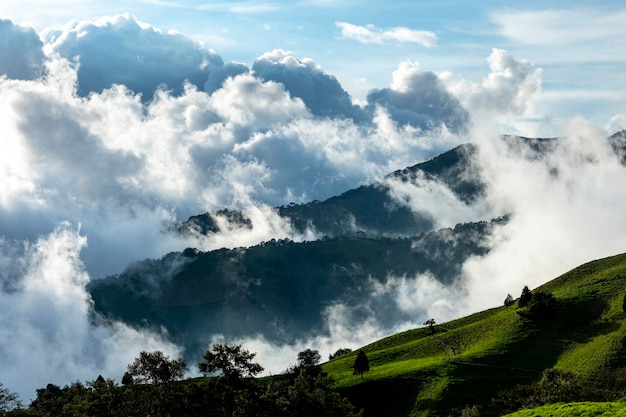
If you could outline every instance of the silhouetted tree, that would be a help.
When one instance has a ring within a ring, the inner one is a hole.
[[[504,301],[504,305],[505,307],[509,307],[513,305],[514,304],[514,300],[511,294],[508,294],[505,299]]]
[[[422,324],[424,325],[428,325],[431,332],[433,334],[435,333],[435,329],[434,325],[436,324],[435,320],[432,318],[427,320]]]
[[[625,313],[626,311],[626,294],[625,294],[623,299],[622,308]]]
[[[305,350],[298,353],[297,360],[297,366],[302,369],[311,368],[315,367],[319,364],[321,360],[321,356],[318,350],[313,350],[309,348]]]
[[[230,417],[237,414],[247,415],[241,409],[249,409],[257,396],[252,383],[248,380],[263,371],[262,366],[252,361],[256,355],[238,345],[233,346],[225,344],[214,344],[211,351],[207,350],[203,356],[204,361],[198,364],[199,369],[203,374],[219,373],[221,377],[215,378],[209,386],[218,400],[219,405],[217,410],[213,410],[213,415],[222,415]],[[235,411],[239,408],[240,412]]]
[[[121,381],[122,385],[133,385],[134,383],[133,377],[128,371],[124,373],[124,374]]]
[[[334,353],[329,355],[329,360],[332,360],[347,354],[352,352],[352,349],[348,348],[340,348]]]
[[[174,415],[179,415],[183,412],[179,402],[174,396],[175,390],[173,383],[183,378],[184,374],[188,368],[183,359],[171,359],[160,351],[148,352],[143,351],[128,367],[128,373],[132,376],[134,384],[130,386],[129,395],[133,397],[134,406],[140,414],[158,417]]]
[[[370,369],[369,364],[369,360],[367,356],[363,350],[359,350],[357,356],[353,365],[353,375],[360,375],[362,379],[365,372],[369,372]]]
[[[203,356],[204,361],[198,364],[200,372],[207,374],[218,372],[227,379],[236,379],[244,377],[252,377],[263,371],[263,367],[257,363],[252,362],[257,353],[252,353],[245,349],[240,345],[231,346],[227,344],[215,344],[210,352],[207,350]]]
[[[529,305],[532,299],[533,295],[531,291],[528,287],[529,286],[524,286],[519,301],[518,306],[521,308],[525,307]]]
[[[182,379],[187,369],[187,365],[183,359],[171,359],[160,351],[150,352],[142,351],[139,357],[134,360],[134,362],[128,365],[128,372],[135,383],[146,383],[161,384]]]

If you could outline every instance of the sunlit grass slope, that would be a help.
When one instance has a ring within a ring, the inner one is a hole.
[[[533,290],[551,292],[557,299],[556,313],[548,316],[532,320],[520,316],[517,302],[511,306],[491,309],[450,322],[408,331],[380,340],[362,348],[369,357],[370,371],[362,377],[353,375],[352,368],[356,353],[343,356],[324,365],[324,369],[337,380],[337,385],[357,406],[365,409],[365,416],[446,416],[453,410],[475,404],[483,406],[484,415],[498,415],[498,411],[491,406],[491,400],[503,390],[539,380],[544,369],[557,368],[573,372],[584,377],[591,377],[599,371],[625,365],[626,315],[622,307],[626,286],[626,254],[587,263]],[[512,293],[522,289],[511,288]]]
[[[529,410],[521,410],[511,414],[507,414],[506,417],[619,417],[626,416],[626,403],[622,402],[583,402],[579,403],[572,403],[548,405]]]

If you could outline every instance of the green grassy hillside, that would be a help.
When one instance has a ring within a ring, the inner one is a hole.
[[[355,352],[327,363],[324,368],[337,382],[338,388],[350,398],[354,404],[365,409],[365,416],[447,416],[469,405],[480,405],[483,415],[499,415],[500,411],[490,400],[504,390],[539,381],[545,369],[553,368],[573,373],[582,380],[594,380],[604,371],[626,366],[626,315],[622,307],[625,292],[626,254],[587,263],[532,291],[549,292],[557,299],[554,309],[531,319],[527,308],[520,309],[517,301],[511,306],[491,309],[443,324],[408,331],[383,339],[363,348],[369,357],[370,371],[362,378],[352,374]]]
[[[626,403],[620,402],[582,402],[580,403],[570,403],[550,405],[544,406],[529,410],[523,410],[510,414],[508,414],[504,417],[621,417],[626,415]]]

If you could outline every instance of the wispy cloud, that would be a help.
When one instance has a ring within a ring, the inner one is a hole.
[[[265,3],[245,1],[241,2],[213,2],[196,5],[178,1],[148,0],[144,0],[146,3],[166,7],[197,10],[202,11],[229,12],[239,14],[253,14],[269,12],[278,8],[278,5],[271,3]]]
[[[501,35],[525,44],[557,46],[570,45],[582,42],[592,42],[613,39],[622,39],[626,34],[626,10],[617,11],[588,9],[566,10],[521,11],[509,11],[492,13],[491,18],[494,23],[499,26],[499,31]]]
[[[391,42],[410,43],[417,43],[428,48],[436,46],[437,37],[435,33],[428,31],[413,30],[405,27],[397,27],[385,30],[372,25],[360,26],[345,22],[336,22],[336,26],[341,29],[341,38],[354,40],[366,44],[382,44]]]

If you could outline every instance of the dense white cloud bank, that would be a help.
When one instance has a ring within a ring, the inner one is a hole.
[[[522,115],[541,91],[541,70],[496,48],[488,59],[491,72],[478,84],[455,74],[424,71],[414,62],[400,63],[390,86],[372,92],[365,107],[356,107],[338,81],[312,61],[279,49],[260,55],[250,70],[245,64],[225,63],[219,55],[179,34],[162,32],[127,15],[90,22],[73,22],[61,29],[47,32],[42,43],[31,30],[1,21],[0,51],[0,141],[0,262],[2,323],[0,345],[4,385],[23,394],[48,383],[94,378],[100,373],[116,378],[139,348],[176,350],[158,335],[142,334],[116,323],[94,323],[85,286],[88,280],[121,271],[130,262],[195,245],[201,249],[252,244],[273,238],[313,238],[293,235],[289,226],[269,207],[326,198],[421,161],[470,139],[481,146],[478,161],[490,186],[482,206],[466,207],[440,184],[423,181],[424,189],[393,188],[399,198],[418,209],[441,214],[438,226],[511,212],[513,220],[493,236],[492,255],[467,263],[467,287],[444,289],[427,277],[390,278],[385,288],[372,288],[373,297],[386,291],[404,312],[415,313],[415,321],[383,329],[372,319],[361,323],[361,332],[345,331],[356,324],[340,304],[327,311],[330,339],[319,338],[282,349],[256,337],[260,361],[279,362],[270,352],[293,352],[314,343],[329,352],[345,343],[351,348],[392,330],[420,324],[431,315],[441,321],[474,309],[495,305],[525,284],[532,286],[586,260],[623,251],[626,228],[621,213],[626,201],[620,182],[625,173],[601,141],[606,134],[581,121],[573,122],[570,137],[549,159],[529,161],[502,145],[495,130],[483,128]],[[166,232],[173,222],[210,209],[242,208],[253,221],[252,231],[230,230],[207,241],[184,240]],[[33,346],[27,356],[14,346]],[[349,339],[359,332],[363,339]]]
[[[44,387],[49,383],[64,385],[76,380],[95,380],[100,374],[120,380],[127,365],[143,350],[159,349],[174,355],[179,355],[179,349],[167,341],[165,336],[141,332],[119,323],[106,322],[91,314],[91,301],[85,287],[89,279],[80,259],[80,251],[86,246],[86,239],[75,229],[66,223],[61,223],[52,233],[33,242],[13,242],[0,239],[0,276],[3,288],[0,292],[0,367],[4,384],[22,395],[24,401],[34,396],[34,389]]]
[[[213,209],[264,204],[272,206],[327,198],[422,160],[465,139],[449,134],[446,124],[459,107],[441,107],[438,113],[427,115],[428,123],[422,123],[422,110],[441,99],[456,103],[437,81],[434,92],[419,84],[421,72],[405,74],[406,88],[394,85],[383,93],[393,98],[378,101],[365,110],[351,104],[349,95],[334,78],[309,59],[297,59],[291,53],[279,50],[259,56],[250,73],[243,64],[220,65],[220,57],[177,34],[166,34],[127,15],[90,22],[73,22],[63,29],[48,32],[43,50],[48,54],[40,69],[41,77],[31,80],[9,74],[0,80],[3,147],[8,150],[1,155],[2,235],[36,240],[40,234],[50,233],[59,221],[68,220],[81,225],[90,242],[83,255],[88,270],[96,276],[120,271],[128,262],[195,244],[160,235],[171,221]],[[187,69],[208,59],[208,69],[224,70],[212,80],[210,71],[194,83],[183,81]],[[172,48],[189,52],[194,65],[171,56]],[[104,78],[82,71],[90,66],[108,75]],[[164,78],[158,78],[154,63],[163,61]],[[103,84],[83,90],[94,78]],[[153,99],[146,102],[144,88],[149,88]],[[142,55],[153,60],[124,61]],[[169,92],[158,87],[164,83],[178,92]],[[20,50],[30,51],[28,42]],[[135,83],[149,80],[149,86]],[[280,237],[289,236],[286,227]],[[432,72],[425,76],[437,79]],[[117,59],[100,59],[110,55]]]
[[[165,33],[128,15],[120,15],[116,17],[84,22],[74,21],[57,30],[49,30],[44,35],[45,47],[49,55],[55,53],[69,60],[78,59],[81,64],[78,69],[79,83],[79,93],[84,96],[92,92],[100,92],[116,84],[123,84],[135,92],[143,95],[145,99],[150,99],[155,90],[162,84],[171,89],[179,89],[185,80],[201,88],[213,68],[223,68],[223,61],[219,56],[179,33]]]

